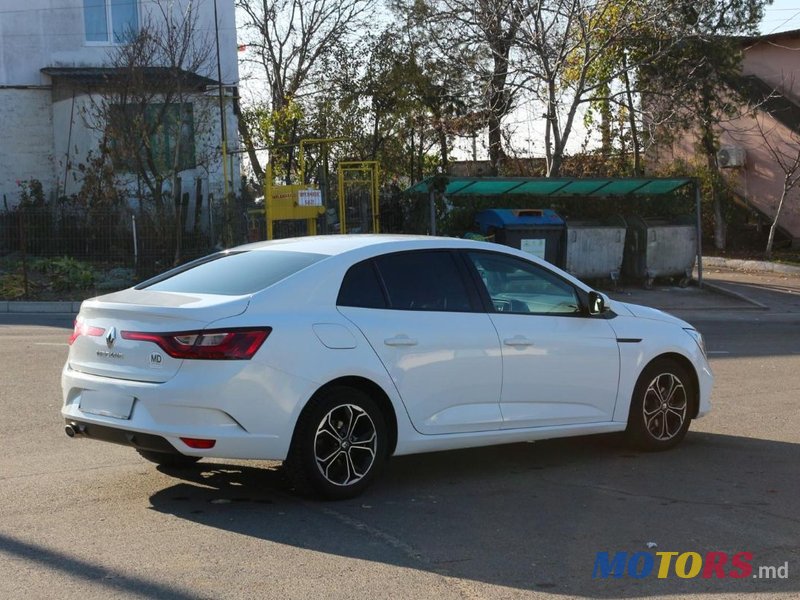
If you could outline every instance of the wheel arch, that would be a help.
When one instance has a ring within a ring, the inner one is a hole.
[[[696,418],[699,410],[700,392],[700,388],[698,375],[694,365],[686,356],[675,352],[668,352],[657,356],[651,359],[643,368],[639,376],[646,370],[653,365],[659,362],[666,361],[671,361],[676,363],[686,370],[690,377],[690,384],[692,388],[691,401],[689,415],[692,419]]]
[[[391,456],[394,452],[397,444],[398,432],[397,416],[393,405],[389,397],[380,385],[369,379],[361,376],[343,376],[329,381],[317,389],[305,405],[301,411],[297,421],[312,407],[316,399],[327,390],[336,387],[350,387],[361,390],[369,396],[378,406],[385,418],[388,435],[387,455]]]

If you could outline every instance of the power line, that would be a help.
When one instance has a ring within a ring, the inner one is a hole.
[[[787,19],[782,22],[770,31],[767,35],[774,33],[777,30],[787,23],[791,21],[797,17],[800,16],[800,11],[797,11],[797,12]]]

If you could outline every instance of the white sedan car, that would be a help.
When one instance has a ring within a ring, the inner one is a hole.
[[[282,460],[298,488],[330,498],[353,497],[371,483],[389,456],[560,437],[623,431],[643,450],[669,449],[685,436],[691,420],[708,413],[712,379],[701,336],[690,324],[657,310],[609,300],[566,273],[526,253],[500,245],[448,238],[376,235],[310,237],[246,245],[197,260],[126,290],[85,301],[77,318],[62,381],[66,434],[132,446],[145,458],[164,466],[186,466],[203,457]]]

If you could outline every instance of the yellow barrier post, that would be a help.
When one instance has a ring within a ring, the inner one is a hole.
[[[343,161],[338,163],[338,189],[339,195],[340,229],[341,233],[347,233],[346,216],[346,183],[368,183],[363,180],[346,180],[346,173],[350,171],[361,172],[365,172],[369,174],[369,188],[372,212],[372,228],[374,233],[378,233],[380,225],[379,210],[379,165],[378,161]]]

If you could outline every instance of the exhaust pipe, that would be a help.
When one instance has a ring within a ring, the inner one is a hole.
[[[86,434],[86,430],[84,425],[80,425],[76,423],[70,423],[65,426],[65,432],[68,437],[73,438],[77,436],[81,436]]]

